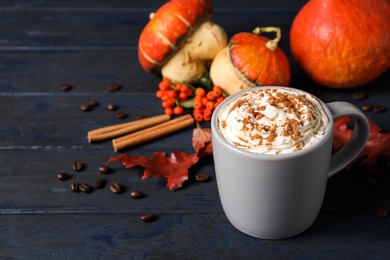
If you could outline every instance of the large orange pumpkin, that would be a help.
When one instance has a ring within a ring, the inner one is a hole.
[[[377,78],[390,67],[390,0],[309,0],[299,12],[295,18],[291,27],[290,38],[291,52],[298,65],[306,72],[308,76],[318,83],[331,88],[350,88],[363,85]]]

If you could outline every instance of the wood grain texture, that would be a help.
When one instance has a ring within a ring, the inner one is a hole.
[[[367,182],[367,172],[359,168],[340,172],[329,180],[324,202],[319,217],[312,227],[301,235],[287,240],[271,241],[252,238],[236,230],[226,218],[219,200],[212,157],[206,157],[190,169],[190,178],[181,190],[171,192],[163,179],[141,179],[144,169],[138,166],[128,170],[116,162],[109,165],[115,170],[112,174],[104,175],[98,172],[98,167],[116,155],[109,141],[88,144],[87,131],[101,127],[163,113],[161,105],[155,94],[160,77],[146,73],[139,66],[137,55],[138,36],[147,21],[149,14],[166,1],[117,0],[75,1],[42,0],[3,0],[0,6],[0,258],[47,259],[256,259],[388,259],[390,218],[378,218],[375,213],[379,207],[390,207],[389,167],[382,167],[375,186]],[[353,90],[336,91],[320,87],[309,80],[293,62],[289,48],[289,29],[294,16],[306,1],[231,1],[214,0],[214,20],[226,29],[229,36],[241,31],[250,31],[257,26],[279,26],[282,30],[281,46],[290,60],[292,68],[292,86],[311,92],[326,102],[339,100],[351,102],[358,107],[365,103],[390,106],[389,72],[359,90],[367,92],[367,100],[357,101],[352,98]],[[124,151],[137,156],[151,156],[157,150],[169,155],[175,148],[191,154],[194,150],[191,145],[192,129],[186,129],[179,133]],[[70,183],[76,181],[92,184],[99,176],[105,178],[106,186],[89,194],[71,192]],[[385,131],[390,131],[389,110],[381,114],[370,112],[365,113]],[[129,115],[121,121],[105,106],[112,102]],[[96,100],[101,105],[89,112],[83,112],[78,107],[89,99]],[[113,194],[107,186],[116,180],[125,188],[121,194]],[[140,222],[140,215],[150,212],[157,214],[156,221],[149,223]],[[71,164],[77,160],[86,163],[86,170],[79,172],[73,171]],[[133,188],[142,191],[146,196],[138,201],[128,195]],[[197,182],[194,177],[198,173],[210,174],[210,181],[203,183]],[[122,86],[119,92],[108,92],[107,85],[113,81]],[[70,180],[60,182],[55,175],[66,170],[71,176]],[[70,83],[74,88],[64,93],[59,88],[61,83]]]

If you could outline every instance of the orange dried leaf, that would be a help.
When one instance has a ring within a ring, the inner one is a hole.
[[[192,144],[195,150],[197,151],[205,147],[204,153],[210,155],[212,155],[213,151],[212,152],[211,137],[211,129],[207,128],[204,128],[200,127],[199,123],[197,123],[197,127],[193,130]]]

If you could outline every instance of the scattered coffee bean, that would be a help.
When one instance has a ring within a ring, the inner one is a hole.
[[[367,104],[363,104],[361,108],[362,108],[363,111],[367,111],[367,112],[372,110],[373,109],[372,105]]]
[[[120,88],[120,86],[118,84],[114,83],[110,83],[108,86],[108,90],[112,92],[118,91]]]
[[[99,106],[99,103],[97,101],[90,99],[86,101],[85,104],[91,107],[95,107]]]
[[[107,108],[111,111],[116,111],[118,108],[118,106],[114,105],[116,104],[111,103],[107,105]]]
[[[105,183],[104,179],[103,179],[100,177],[94,182],[93,187],[97,189],[103,188]]]
[[[68,91],[72,89],[72,86],[68,84],[64,83],[65,84],[61,84],[60,87],[61,91]]]
[[[378,113],[384,112],[386,109],[386,107],[382,105],[376,105],[378,106],[374,106],[373,110]]]
[[[366,94],[363,92],[356,92],[352,94],[352,97],[357,100],[361,100],[366,98]]]
[[[91,187],[86,183],[81,183],[83,184],[79,184],[79,187],[80,191],[85,192],[83,193],[87,193],[91,192]]]
[[[60,172],[59,174],[58,172],[57,178],[62,181],[70,179],[70,175],[68,173],[64,172]]]
[[[99,167],[98,170],[100,173],[105,174],[109,174],[113,172],[113,171],[110,167],[106,165],[103,165]]]
[[[78,192],[79,190],[79,183],[75,181],[71,183],[71,190],[75,192]]]
[[[141,216],[141,220],[145,222],[149,222],[153,221],[156,217],[153,213],[149,213]]]
[[[92,107],[87,104],[83,104],[81,105],[80,106],[80,110],[87,112],[87,111],[91,111],[92,109]]]
[[[204,182],[208,180],[209,178],[209,176],[208,175],[204,173],[199,173],[201,174],[196,174],[195,177],[196,180],[202,182]]]
[[[117,112],[116,117],[119,119],[123,119],[127,117],[127,114],[125,112],[121,111],[119,112]]]
[[[110,185],[110,190],[114,193],[119,193],[121,190],[121,185],[117,182],[115,182]]]
[[[388,208],[379,208],[377,211],[377,215],[379,218],[383,218],[387,217],[389,209],[388,211]]]
[[[134,190],[130,192],[130,196],[135,199],[138,199],[143,197],[144,196],[143,193],[139,192],[141,191]]]
[[[76,162],[73,162],[72,166],[73,170],[77,171],[81,171],[85,168],[84,164],[78,161],[74,161]]]

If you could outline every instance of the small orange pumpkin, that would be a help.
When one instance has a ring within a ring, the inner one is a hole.
[[[201,77],[208,69],[211,62],[220,50],[226,46],[228,40],[226,33],[222,27],[213,22],[212,17],[213,10],[210,0],[171,0],[159,8],[156,13],[150,16],[151,19],[142,32],[139,39],[138,54],[139,60],[142,68],[148,72],[159,73],[173,82],[185,83],[195,83],[199,81]]]
[[[140,63],[143,69],[149,72],[153,72],[158,71],[164,63],[180,46],[190,34],[193,29],[197,27],[197,24],[208,16],[212,14],[213,11],[211,2],[208,0],[203,1],[199,0],[171,0],[159,8],[157,12],[152,15],[150,20],[143,30],[140,36],[139,41],[138,55]]]
[[[210,69],[210,76],[214,84],[219,86],[229,95],[244,89],[256,86],[288,86],[290,82],[290,68],[288,60],[283,51],[278,47],[278,43],[281,37],[281,32],[279,28],[273,27],[258,27],[252,33],[246,32],[241,32],[234,35],[230,40],[227,47],[219,52],[212,62]],[[266,32],[276,32],[276,38],[272,40],[258,34]]]
[[[378,77],[390,67],[390,0],[310,0],[303,7],[294,19],[290,33],[290,42],[292,54],[297,63],[310,78],[322,85],[335,89],[352,88],[366,84]]]

